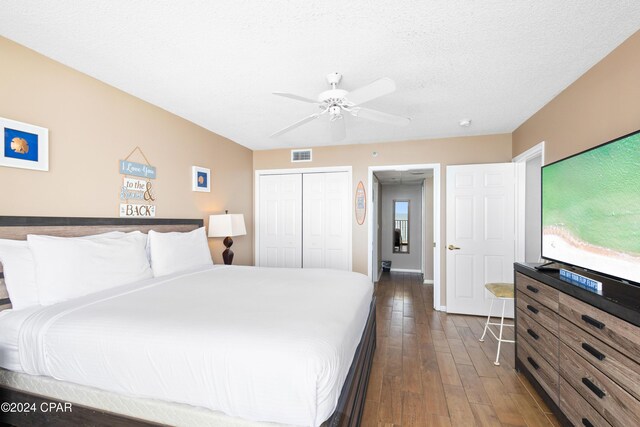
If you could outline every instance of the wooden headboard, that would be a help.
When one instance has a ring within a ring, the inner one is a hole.
[[[181,232],[190,231],[203,226],[203,219],[175,219],[125,218],[92,218],[70,217],[32,217],[0,216],[0,239],[26,240],[28,234],[35,234],[68,237],[76,237],[114,231],[121,231],[126,232],[138,230],[146,233],[150,230],[161,232],[177,231]],[[0,262],[0,311],[11,308],[11,305],[4,281],[3,269]]]

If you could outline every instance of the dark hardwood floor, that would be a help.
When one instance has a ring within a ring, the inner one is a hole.
[[[515,353],[513,344],[502,344],[501,366],[493,366],[498,342],[489,334],[484,343],[477,341],[483,331],[485,318],[447,314],[433,310],[433,285],[424,285],[420,274],[396,273],[384,273],[376,289],[377,301],[377,347],[369,384],[362,426],[375,426],[553,426],[559,424],[525,378],[514,370]],[[513,328],[507,328],[507,338],[513,339]]]

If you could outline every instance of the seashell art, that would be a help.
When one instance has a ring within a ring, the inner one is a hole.
[[[19,154],[27,154],[29,151],[29,146],[28,142],[24,139],[19,137],[14,137],[11,141],[10,146],[11,150]]]

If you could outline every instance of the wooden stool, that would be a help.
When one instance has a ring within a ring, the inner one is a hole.
[[[483,334],[479,341],[484,343],[484,338],[486,334],[487,330],[498,340],[497,356],[494,365],[500,365],[499,361],[501,345],[503,342],[512,343],[516,342],[513,340],[507,340],[502,338],[503,334],[503,327],[515,327],[511,324],[504,324],[504,316],[506,304],[508,300],[514,300],[514,285],[511,283],[486,283],[485,288],[495,297],[491,301],[489,313],[485,326]],[[491,316],[493,304],[498,299],[503,301],[501,319],[500,323],[493,323],[490,321],[492,316]],[[489,325],[496,326],[500,326],[499,335],[497,336]]]

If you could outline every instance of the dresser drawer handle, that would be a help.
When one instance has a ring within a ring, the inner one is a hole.
[[[586,418],[582,418],[582,424],[586,427],[594,427],[594,425]]]
[[[536,340],[538,340],[540,336],[531,329],[527,329],[527,333]]]
[[[587,315],[582,315],[581,317],[583,321],[599,329],[603,329],[605,326],[605,324]]]
[[[527,357],[528,362],[530,363],[535,370],[538,370],[540,368],[538,364],[530,357]]]
[[[593,356],[599,360],[601,361],[605,359],[606,356],[602,353],[590,345],[586,343],[582,343],[582,348],[588,352]]]
[[[601,399],[606,395],[604,391],[603,391],[587,378],[583,377],[582,380],[583,384],[587,386],[595,395]]]
[[[530,291],[534,293],[538,293],[539,291],[539,289],[534,287],[530,285],[527,285],[526,288]]]
[[[527,305],[526,308],[530,311],[535,314],[538,314],[539,310],[535,307],[530,305]]]

